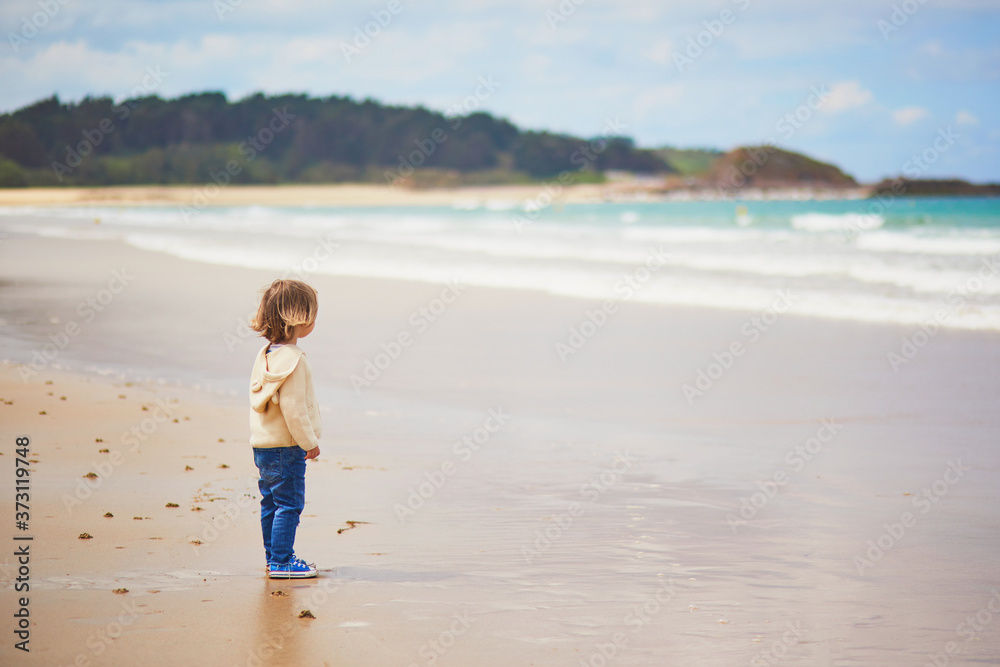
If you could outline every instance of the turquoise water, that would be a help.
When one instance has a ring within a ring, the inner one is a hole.
[[[735,223],[738,207],[745,207],[754,227],[770,229],[790,229],[795,218],[811,214],[831,216],[846,216],[850,214],[873,216],[881,219],[881,227],[897,229],[921,227],[931,229],[1000,229],[1000,198],[891,198],[883,200],[751,201],[665,202],[652,203],[579,205],[566,207],[564,217],[554,213],[545,217],[570,219],[579,217],[600,224],[615,216],[617,209],[627,209],[639,214],[640,220],[655,221],[661,224],[690,224],[726,227]]]

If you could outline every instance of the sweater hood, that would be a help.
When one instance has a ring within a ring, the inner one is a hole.
[[[305,353],[295,345],[285,345],[267,355],[269,344],[265,344],[259,352],[254,364],[249,390],[251,407],[256,413],[264,413],[268,404],[272,400],[276,405],[279,401],[278,391],[285,380],[294,370],[300,358]]]

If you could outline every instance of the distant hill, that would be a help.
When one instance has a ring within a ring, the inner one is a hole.
[[[738,189],[746,187],[761,188],[814,187],[819,188],[849,188],[858,186],[856,180],[834,165],[821,162],[804,155],[770,146],[738,147],[714,161],[705,178],[710,185],[730,189]]]
[[[447,113],[338,96],[318,98],[301,95],[254,95],[232,102],[221,92],[205,92],[168,99],[153,96],[126,100],[117,104],[109,97],[90,97],[68,104],[53,96],[0,116],[0,187],[238,183],[251,184],[369,182],[421,187],[529,183],[557,179],[565,184],[603,182],[607,172],[654,175],[639,187],[655,194],[677,190],[758,188],[763,189],[810,188],[833,190],[859,187],[855,179],[834,165],[772,146],[743,146],[725,153],[711,148],[638,148],[632,139],[608,129],[600,136],[587,138],[519,128],[507,120],[474,110]],[[977,186],[961,180],[896,180],[875,184],[874,192],[890,192],[901,183],[910,196],[999,195],[1000,185]]]
[[[55,95],[0,117],[0,186],[205,183],[212,180],[245,183],[370,181],[423,185],[528,181],[556,177],[568,170],[574,183],[598,180],[609,170],[645,173],[671,173],[674,169],[653,151],[637,148],[632,139],[612,133],[591,139],[522,129],[486,113],[443,114],[420,107],[387,106],[371,100],[357,101],[347,97],[314,98],[303,95],[264,96],[260,93],[232,103],[220,92],[209,92],[168,99],[153,96],[116,103],[109,97],[86,98],[77,103],[62,103]]]
[[[871,196],[889,195],[897,196],[1000,196],[1000,184],[972,184],[967,181],[958,179],[886,179],[873,186]]]
[[[708,148],[700,149],[682,149],[666,147],[657,149],[653,152],[681,176],[701,176],[707,174],[718,159],[724,155],[723,151]]]

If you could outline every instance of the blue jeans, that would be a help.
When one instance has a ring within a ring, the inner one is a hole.
[[[306,452],[298,446],[273,448],[253,448],[254,460],[261,476],[258,483],[261,494],[261,527],[268,564],[287,564],[294,555],[294,539],[305,499],[304,482]]]

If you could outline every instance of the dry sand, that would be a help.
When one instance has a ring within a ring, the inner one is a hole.
[[[286,583],[265,580],[242,389],[257,342],[225,343],[271,274],[184,261],[107,242],[12,237],[2,243],[0,314],[8,363],[0,375],[4,479],[14,480],[14,437],[31,436],[31,655],[17,653],[9,629],[0,650],[2,664],[78,664],[534,665],[921,665],[952,648],[949,664],[995,664],[1000,653],[1000,600],[999,449],[1000,348],[996,334],[941,331],[911,363],[894,373],[885,360],[906,329],[782,318],[701,397],[689,404],[681,390],[739,335],[746,313],[627,304],[581,351],[563,364],[553,350],[596,304],[537,293],[471,288],[369,387],[355,394],[349,381],[441,286],[315,275],[322,301],[317,331],[302,343],[317,372],[325,425],[322,457],[307,470],[307,505],[296,548],[324,570],[318,581]],[[26,362],[72,321],[82,330],[53,362],[22,382]],[[78,306],[106,287],[114,269],[135,277],[90,323]],[[456,444],[485,426],[491,409],[507,418],[467,460]],[[17,606],[12,555],[7,557],[0,604],[9,622]],[[0,510],[13,546],[13,484],[5,481]],[[127,435],[135,426],[145,437],[135,450]],[[760,505],[738,522],[743,501]]]
[[[134,186],[0,189],[0,206],[91,206],[138,205],[245,206],[250,205],[273,206],[405,206],[484,205],[490,202],[521,202],[538,197],[546,188],[542,185],[498,186],[423,189],[357,184],[331,185],[233,185],[218,189],[214,184],[167,186]],[[561,190],[560,197],[563,202],[601,201],[606,197],[634,191],[633,187],[626,185],[575,185]]]
[[[601,184],[580,184],[563,187],[554,180],[544,183],[525,185],[472,186],[448,188],[409,188],[375,184],[259,185],[234,185],[218,188],[212,183],[191,185],[34,188],[0,188],[0,206],[189,206],[197,210],[207,207],[230,206],[405,206],[508,207],[534,201],[544,206],[554,201],[559,204],[613,201],[653,201],[669,196],[684,200],[715,200],[719,193],[712,187],[693,186],[679,178],[668,178],[662,181],[612,181]],[[871,188],[863,186],[850,189],[795,188],[747,189],[741,195],[748,200],[773,199],[857,199],[869,196]]]

